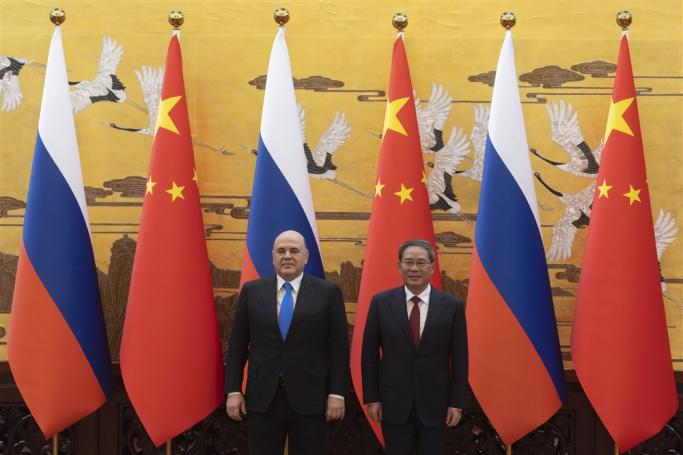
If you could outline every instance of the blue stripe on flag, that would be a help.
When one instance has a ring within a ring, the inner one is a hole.
[[[273,241],[277,235],[286,230],[296,230],[304,236],[309,252],[309,259],[304,271],[309,274],[323,278],[324,274],[321,257],[313,230],[299,201],[286,179],[272,158],[260,136],[257,157],[247,233],[247,246],[251,260],[260,276],[266,276],[274,273],[272,254]]]
[[[90,235],[78,203],[65,179],[50,155],[38,134],[36,144],[24,223],[23,240],[30,261],[82,348],[106,396],[110,394],[113,386],[107,336],[101,329],[104,325],[97,278]]]
[[[566,396],[562,362],[558,349],[559,345],[556,324],[552,304],[552,296],[547,274],[547,267],[541,236],[533,214],[521,189],[501,159],[488,136],[487,139],[484,168],[487,176],[482,183],[475,235],[476,247],[482,263],[491,279],[535,347],[554,383],[562,400]]]

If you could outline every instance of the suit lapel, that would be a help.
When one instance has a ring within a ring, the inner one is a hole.
[[[265,312],[265,318],[267,326],[272,327],[279,335],[279,328],[277,310],[277,279],[275,275],[271,276],[265,282],[264,294],[263,295],[264,303],[263,307]]]
[[[410,329],[406,306],[406,296],[404,287],[401,287],[394,290],[391,295],[391,301],[390,303],[391,311],[396,319],[410,346],[414,346]]]
[[[435,324],[439,319],[443,307],[442,302],[443,296],[444,295],[433,287],[431,289],[429,302],[427,316],[418,349],[424,344],[432,331]]]
[[[306,274],[304,274],[297,294],[293,317],[292,322],[290,326],[289,333],[296,329],[296,327],[307,312],[313,300],[313,296],[315,293],[315,282],[309,278]]]

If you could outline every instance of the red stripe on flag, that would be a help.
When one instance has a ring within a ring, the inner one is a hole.
[[[480,284],[468,290],[468,301],[477,303],[467,305],[466,312],[468,331],[469,358],[478,360],[469,364],[469,382],[482,408],[504,442],[508,445],[524,436],[529,430],[542,424],[562,405],[553,382],[527,335],[496,288],[482,264],[475,247],[469,281]],[[541,397],[556,397],[544,401]],[[530,401],[529,396],[540,397]]]
[[[76,338],[38,276],[22,244],[18,266],[8,340],[8,356],[12,373],[23,397],[44,435],[48,438],[96,410],[106,399],[95,375]]]
[[[244,283],[260,278],[260,276],[253,263],[250,255],[249,250],[245,241],[244,256],[240,278],[240,286],[239,284],[240,290],[244,284]]]

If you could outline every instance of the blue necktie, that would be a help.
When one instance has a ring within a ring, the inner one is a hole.
[[[281,303],[279,317],[279,328],[283,340],[286,340],[287,334],[290,327],[293,316],[294,307],[292,292],[292,284],[286,281],[283,285],[285,289],[285,294]]]

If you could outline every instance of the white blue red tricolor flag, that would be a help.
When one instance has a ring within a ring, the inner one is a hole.
[[[272,251],[273,241],[278,234],[286,230],[295,230],[302,234],[309,250],[309,258],[304,272],[322,278],[324,274],[306,161],[300,129],[288,50],[285,38],[285,28],[281,26],[274,40],[268,68],[258,148],[247,233],[245,254],[241,278],[241,283],[273,274]]]
[[[13,376],[25,402],[45,436],[49,437],[91,413],[103,404],[112,389],[112,373],[91,240],[82,176],[61,38],[60,27],[56,27],[51,42],[48,58],[42,102],[24,220],[23,237],[19,259],[8,336],[8,357]]]
[[[517,83],[511,32],[507,31],[500,53],[493,92],[473,255],[466,313],[469,348],[469,382],[485,413],[505,443],[509,445],[542,424],[558,410],[565,395],[564,375],[551,292],[541,234],[525,129]]]

